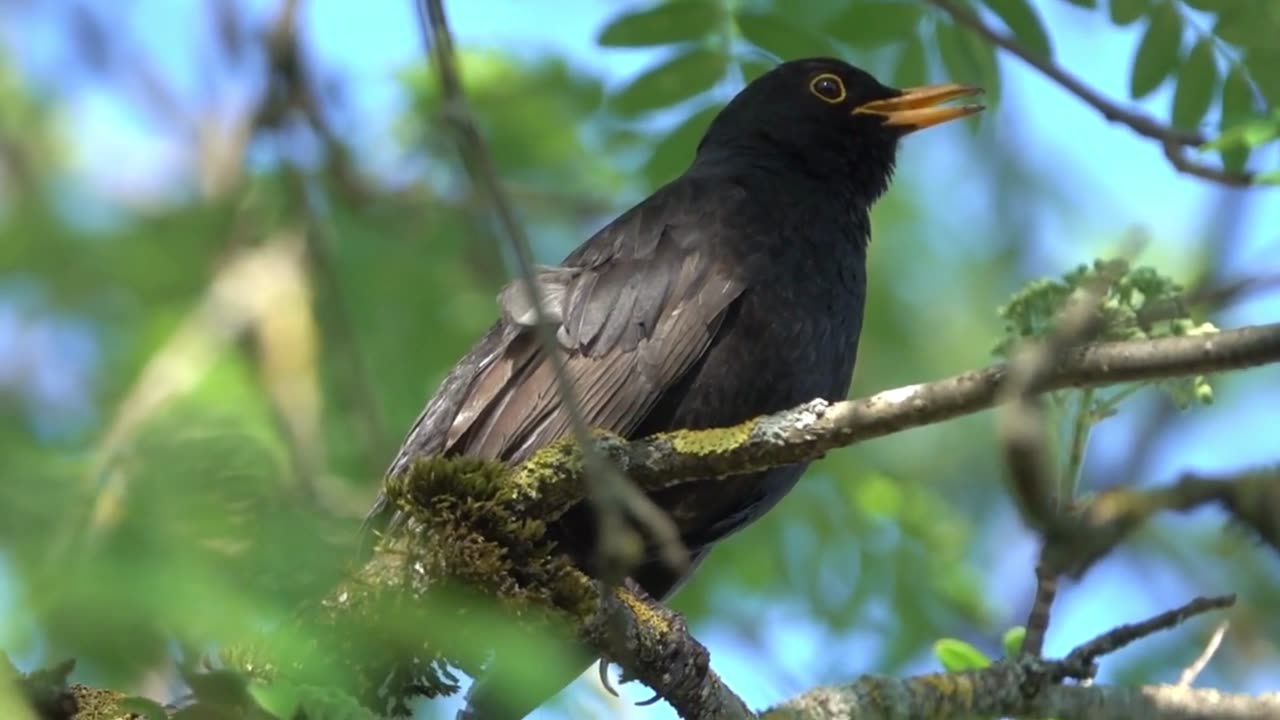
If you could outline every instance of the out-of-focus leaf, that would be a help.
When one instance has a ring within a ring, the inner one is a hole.
[[[1243,47],[1274,48],[1280,46],[1280,10],[1272,0],[1234,0],[1233,4],[1221,11],[1214,27],[1214,34],[1230,43]]]
[[[1135,98],[1145,96],[1157,88],[1177,66],[1181,44],[1182,24],[1180,12],[1170,3],[1162,3],[1152,13],[1150,22],[1135,55],[1130,81],[1130,94]]]
[[[722,106],[716,105],[696,112],[673,130],[654,148],[653,153],[644,167],[644,175],[652,187],[669,181],[677,174],[685,169],[692,160],[696,147],[707,127]]]
[[[906,42],[916,37],[918,27],[923,17],[923,7],[920,3],[874,0],[866,2],[853,2],[827,25],[827,29],[836,39],[861,48],[876,48],[891,44]]]
[[[900,54],[892,76],[895,86],[902,88],[920,85],[926,82],[928,75],[927,58],[923,40],[917,37],[910,40],[904,45]]]
[[[709,49],[697,48],[679,55],[645,72],[611,97],[610,107],[616,112],[626,117],[670,106],[707,90],[714,86],[723,76],[726,70],[727,60],[723,53]]]
[[[1271,118],[1254,118],[1229,127],[1220,136],[1204,146],[1207,149],[1244,148],[1251,149],[1269,143],[1280,138],[1280,111],[1276,111]]]
[[[1172,121],[1176,127],[1191,129],[1197,127],[1210,108],[1217,90],[1218,70],[1211,40],[1203,38],[1192,48],[1178,76],[1178,83],[1173,102]]]
[[[993,104],[997,102],[1000,94],[1000,78],[998,64],[992,47],[958,25],[938,23],[936,31],[936,39],[941,58],[951,81],[982,86],[985,92],[985,101]]]
[[[1257,174],[1254,178],[1255,184],[1272,185],[1280,185],[1280,170]]]
[[[1233,64],[1223,84],[1221,93],[1222,125],[1224,129],[1230,127],[1235,123],[1251,114],[1254,103],[1253,89],[1242,67],[1237,64]],[[1219,148],[1225,168],[1229,170],[1240,171],[1246,166],[1251,150],[1251,146],[1224,146]]]
[[[1226,10],[1235,5],[1238,4],[1239,0],[1181,0],[1182,3],[1194,9],[1214,13]]]
[[[826,36],[798,24],[779,13],[755,11],[743,11],[736,15],[737,25],[744,38],[754,45],[775,55],[785,61],[799,58],[817,56],[838,56],[839,54]]]
[[[1244,61],[1252,78],[1268,103],[1272,106],[1280,106],[1280,47],[1272,48],[1253,48],[1246,52]]]
[[[722,4],[713,0],[679,0],[663,3],[641,11],[621,15],[610,21],[598,35],[598,44],[608,47],[639,47],[672,44],[700,39],[713,33],[722,18]]]
[[[934,649],[935,653],[945,670],[949,672],[958,672],[981,669],[989,666],[992,662],[979,649],[961,640],[953,638],[944,638],[935,642]]]
[[[1091,9],[1097,7],[1097,0],[1067,0],[1065,1],[1077,6]]]
[[[739,68],[746,82],[750,82],[766,73],[775,67],[775,63],[766,62],[762,60],[753,58],[744,58],[739,61]]]
[[[1002,637],[1002,645],[1006,657],[1014,657],[1021,652],[1026,636],[1026,628],[1023,626],[1016,626],[1007,630]]]
[[[1050,38],[1037,11],[1028,0],[985,0],[985,4],[1007,25],[1021,45],[1033,53],[1043,58],[1051,58],[1053,54]]]
[[[1146,13],[1150,5],[1150,0],[1111,0],[1109,5],[1111,18],[1114,24],[1126,25],[1136,21]]]

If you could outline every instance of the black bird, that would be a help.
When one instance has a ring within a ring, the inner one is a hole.
[[[939,105],[981,91],[952,83],[902,90],[887,87],[862,70],[836,59],[816,58],[783,63],[750,83],[713,119],[688,170],[596,233],[555,267],[542,268],[537,279],[588,425],[633,438],[671,429],[724,426],[819,398],[841,400],[849,390],[864,310],[870,206],[890,185],[899,139],[913,131],[979,112],[981,105]],[[452,370],[411,429],[388,473],[399,473],[420,457],[439,453],[481,456],[519,463],[537,449],[570,433],[569,421],[556,392],[552,370],[530,329],[535,317],[516,282],[498,296],[503,316]],[[672,517],[696,565],[714,544],[763,515],[795,485],[806,465],[798,464],[736,479],[728,493],[720,483],[689,483],[653,496]],[[562,678],[520,699],[489,697],[479,682],[469,697],[471,718],[520,718],[573,678]],[[593,542],[590,511],[580,506],[553,528],[561,547],[589,569]],[[632,577],[652,596],[665,599],[683,582],[651,555]],[[401,521],[382,496],[370,515],[370,527],[386,532]]]

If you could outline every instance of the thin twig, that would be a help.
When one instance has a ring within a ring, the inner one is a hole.
[[[1052,605],[1056,596],[1058,581],[1057,574],[1048,567],[1043,557],[1037,562],[1035,573],[1036,581],[1036,590],[1025,627],[1026,632],[1020,654],[1037,657],[1041,655],[1051,618]]]
[[[1127,259],[1121,259],[1099,268],[1099,272],[1078,288],[1063,310],[1053,332],[1040,342],[1026,344],[1010,363],[1008,378],[1001,392],[1001,400],[1006,405],[998,420],[998,429],[1009,470],[1010,487],[1029,526],[1049,537],[1055,525],[1059,508],[1070,506],[1071,497],[1056,497],[1048,451],[1045,441],[1048,428],[1037,398],[1053,371],[1056,360],[1068,350],[1091,339],[1100,328],[1103,320],[1100,307],[1114,281],[1128,269]],[[1124,254],[1126,258],[1136,254],[1138,245],[1136,241]]]
[[[424,38],[435,61],[445,98],[444,114],[460,136],[460,149],[473,181],[484,189],[514,253],[528,301],[534,311],[536,332],[546,359],[553,370],[558,391],[576,440],[582,448],[592,499],[599,517],[598,542],[603,576],[618,580],[628,568],[622,566],[634,561],[629,529],[625,519],[629,514],[651,535],[665,563],[679,571],[687,567],[688,555],[673,521],[597,452],[551,327],[542,321],[547,315],[538,285],[530,244],[503,190],[494,164],[468,108],[465,93],[458,75],[452,38],[442,0],[419,0],[417,5]]]
[[[1138,640],[1160,631],[1174,627],[1197,615],[1233,606],[1236,599],[1234,594],[1220,596],[1198,597],[1182,606],[1137,623],[1122,625],[1112,629],[1075,648],[1061,663],[1068,677],[1080,679],[1092,678],[1095,671],[1097,659],[1104,655],[1110,654]]]
[[[1229,627],[1229,622],[1223,620],[1217,627],[1203,650],[1196,660],[1183,671],[1179,678],[1178,685],[1182,687],[1191,687],[1195,680],[1208,664],[1218,649]]]
[[[1253,181],[1253,173],[1222,170],[1194,162],[1185,155],[1186,148],[1201,146],[1209,140],[1202,133],[1180,130],[1161,123],[1142,113],[1127,109],[1110,100],[1053,62],[1027,49],[1013,38],[989,26],[974,12],[954,0],[928,0],[949,15],[957,24],[967,28],[988,42],[1016,56],[1098,111],[1110,121],[1122,123],[1139,134],[1159,141],[1168,160],[1179,171],[1230,186],[1250,186]]]

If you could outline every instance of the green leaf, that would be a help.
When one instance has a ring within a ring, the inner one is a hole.
[[[1240,1],[1238,0],[1181,0],[1182,3],[1194,9],[1206,12],[1217,13],[1229,9]]]
[[[1219,15],[1213,33],[1227,42],[1243,47],[1276,47],[1277,42],[1276,38],[1280,36],[1280,10],[1272,0],[1234,0],[1233,4],[1224,9]]]
[[[1269,118],[1257,118],[1248,120],[1232,126],[1222,132],[1220,136],[1205,145],[1203,149],[1216,149],[1237,148],[1252,149],[1271,142],[1280,138],[1280,114]]]
[[[1251,77],[1266,100],[1272,106],[1280,106],[1280,48],[1253,48],[1246,52],[1244,61]]]
[[[1052,58],[1053,52],[1049,36],[1038,13],[1027,0],[985,0],[985,4],[1005,23],[1018,41],[1027,49],[1041,58]]]
[[[1191,50],[1179,74],[1172,109],[1172,121],[1175,126],[1186,129],[1196,129],[1210,108],[1216,93],[1218,78],[1218,70],[1211,39],[1202,38]]]
[[[1007,630],[1002,637],[1002,646],[1004,650],[1005,656],[1010,658],[1017,655],[1021,652],[1025,639],[1027,629],[1023,626],[1016,626]]]
[[[774,68],[777,64],[754,58],[743,58],[739,60],[739,67],[744,79],[748,83],[763,75]]]
[[[987,103],[994,104],[998,101],[1000,86],[999,68],[993,48],[963,28],[956,25],[939,23],[936,27],[936,40],[941,58],[951,81],[979,85],[985,90]]]
[[[1254,182],[1257,184],[1276,185],[1280,185],[1280,170],[1274,170],[1254,176]]]
[[[934,643],[934,652],[947,672],[957,672],[981,669],[989,666],[992,662],[982,652],[973,646],[961,640],[952,638],[943,638]]]
[[[293,684],[286,682],[266,683],[256,681],[251,683],[248,689],[255,702],[265,710],[278,718],[293,718],[300,708],[302,700],[300,691]]]
[[[785,61],[800,58],[816,56],[835,56],[839,54],[827,37],[805,27],[796,24],[781,14],[769,12],[743,11],[736,15],[737,25],[743,37],[754,45],[775,55]]]
[[[1097,7],[1097,0],[1065,0],[1069,3],[1077,6],[1091,9]]]
[[[890,2],[878,0],[850,3],[846,9],[827,24],[828,31],[837,39],[860,48],[876,48],[896,43],[907,42],[916,36],[919,25],[923,18],[923,6],[918,3]]]
[[[1253,89],[1243,68],[1237,64],[1233,64],[1222,86],[1221,97],[1223,137],[1227,134],[1226,128],[1250,115],[1253,109],[1254,101]],[[1226,146],[1219,148],[1225,169],[1233,171],[1242,171],[1246,165],[1252,148],[1247,146]]]
[[[632,116],[670,106],[707,90],[714,86],[724,75],[727,63],[725,55],[717,51],[697,47],[645,72],[612,97],[610,106],[613,111],[624,116]]]
[[[1113,23],[1120,25],[1127,25],[1136,21],[1147,13],[1150,4],[1149,0],[1110,0],[1110,16]]]
[[[718,104],[703,109],[693,114],[668,134],[654,149],[649,161],[644,165],[643,172],[650,185],[655,187],[670,180],[688,166],[692,160],[698,143],[713,119],[723,106]]]
[[[608,47],[641,47],[679,43],[701,39],[714,33],[722,18],[721,3],[710,0],[681,0],[674,2],[666,2],[644,10],[619,16],[608,23],[598,36],[597,44]]]
[[[1153,11],[1150,22],[1136,53],[1131,75],[1130,90],[1131,96],[1136,99],[1148,94],[1157,88],[1177,66],[1181,46],[1182,24],[1180,12],[1169,3],[1163,3]]]
[[[896,87],[902,88],[920,85],[926,83],[928,76],[927,57],[923,40],[917,37],[907,42],[898,57],[892,76],[893,82]]]

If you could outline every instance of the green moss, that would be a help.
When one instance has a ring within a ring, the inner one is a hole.
[[[751,437],[758,424],[759,419],[753,419],[731,427],[696,430],[678,430],[662,434],[659,437],[669,443],[673,449],[682,454],[702,456],[719,455],[729,452],[739,447]]]

